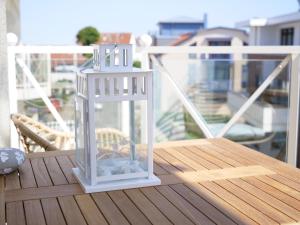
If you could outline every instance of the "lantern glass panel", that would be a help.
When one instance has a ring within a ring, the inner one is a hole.
[[[76,104],[76,149],[77,149],[76,153],[77,163],[83,168],[85,164],[85,140],[84,135],[85,135],[86,121],[84,117],[85,107],[84,109],[85,100],[79,97],[77,97]]]
[[[95,105],[95,134],[97,150],[96,151],[97,166],[96,173],[98,178],[103,181],[108,180],[113,180],[128,179],[128,175],[134,177],[147,177],[148,175],[147,144],[143,137],[146,137],[146,125],[142,126],[141,117],[142,119],[142,104],[146,105],[146,101],[117,101],[119,102],[97,103]]]

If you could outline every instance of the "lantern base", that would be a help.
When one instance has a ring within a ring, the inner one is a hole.
[[[144,187],[151,186],[160,185],[161,183],[160,179],[154,175],[149,178],[139,178],[124,180],[113,181],[97,183],[96,185],[90,185],[82,175],[79,169],[77,168],[72,168],[73,172],[76,178],[83,189],[85,193],[100,192],[126,189]]]

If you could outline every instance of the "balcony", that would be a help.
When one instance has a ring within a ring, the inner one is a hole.
[[[83,194],[70,170],[74,165],[74,151],[61,151],[29,154],[26,162],[17,172],[4,178],[0,176],[0,215],[3,223],[12,224],[166,224],[297,224],[300,220],[299,170],[293,167],[297,165],[299,102],[299,47],[150,47],[146,49],[137,49],[137,55],[142,62],[142,67],[153,69],[154,75],[155,153],[155,173],[162,181],[162,186],[155,187],[89,194]],[[88,59],[82,60],[82,54],[92,53],[92,47],[66,46],[17,46],[8,48],[9,62],[9,74],[12,94],[20,87],[24,93],[32,91],[31,97],[11,95],[10,111],[25,114],[56,129],[66,132],[74,132],[74,110],[75,76],[70,70],[83,64],[89,65]],[[128,106],[123,104],[112,106],[98,104],[95,109],[102,118],[109,114],[114,113],[117,119],[105,122],[112,124],[121,131],[128,132],[129,128],[126,122]],[[136,114],[136,123],[142,129],[146,119],[143,105],[135,106]],[[12,130],[12,145],[19,146],[17,134]],[[43,68],[48,72],[41,75],[40,70],[34,70],[31,63],[35,57],[35,68]],[[54,62],[51,54],[72,55],[65,58],[61,57]],[[26,85],[18,86],[20,80],[27,81]],[[139,139],[144,140],[144,136],[140,134]],[[220,54],[227,57],[218,58]]]

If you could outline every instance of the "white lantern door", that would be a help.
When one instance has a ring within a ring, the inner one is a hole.
[[[126,73],[120,74],[110,74],[107,76],[103,74],[96,78],[92,78],[95,90],[94,109],[93,107],[94,128],[95,140],[96,152],[95,150],[96,166],[96,170],[97,182],[101,182],[137,178],[144,178],[149,176],[148,155],[147,143],[141,139],[142,134],[148,131],[142,130],[141,121],[141,113],[147,113],[142,111],[141,104],[146,104],[147,98],[145,88],[146,78],[146,74],[127,75]]]
[[[90,177],[90,170],[88,160],[89,156],[88,154],[89,152],[87,134],[88,127],[87,118],[87,102],[86,97],[87,83],[87,79],[85,74],[78,74],[76,79],[77,85],[77,93],[75,101],[75,125],[76,125],[75,129],[76,151],[76,162],[77,166],[88,180]]]

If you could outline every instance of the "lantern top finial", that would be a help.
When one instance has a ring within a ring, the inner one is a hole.
[[[93,64],[93,69],[97,71],[110,72],[128,72],[132,71],[132,45],[130,44],[118,44],[114,43],[116,44],[103,44],[95,46],[94,45]]]

